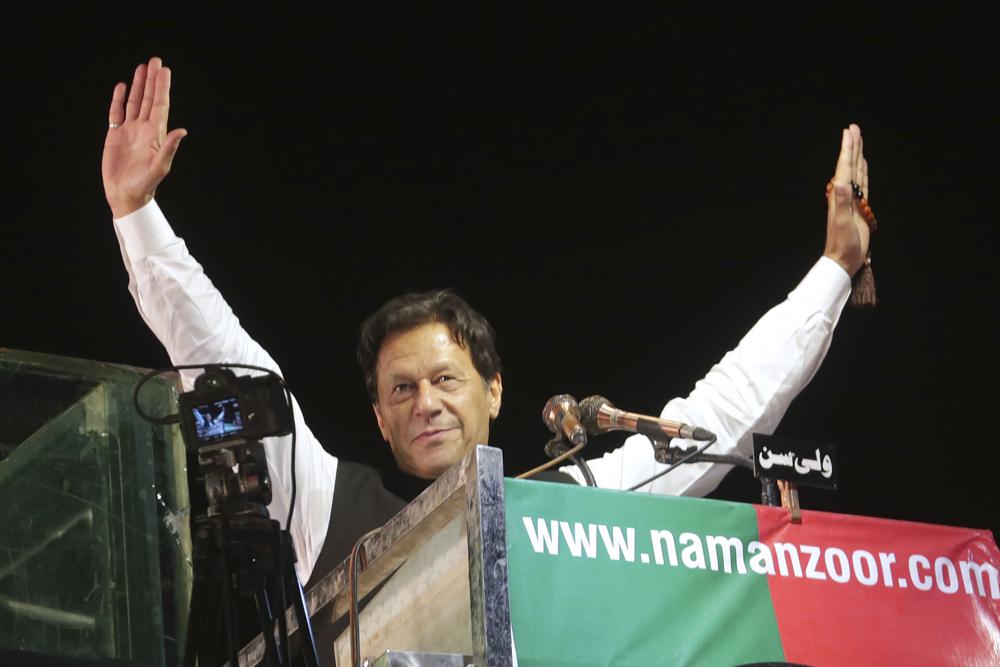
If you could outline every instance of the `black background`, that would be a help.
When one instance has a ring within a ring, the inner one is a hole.
[[[332,452],[352,460],[389,465],[353,356],[358,323],[383,301],[406,290],[453,286],[494,323],[504,361],[504,408],[492,434],[511,475],[541,462],[548,434],[538,415],[549,395],[602,393],[620,407],[657,415],[664,401],[688,391],[770,306],[781,301],[823,251],[826,182],[833,170],[842,126],[861,124],[872,175],[872,203],[882,225],[872,245],[881,306],[875,312],[845,310],[823,368],[790,409],[777,433],[834,443],[842,465],[840,491],[801,490],[805,508],[996,530],[995,356],[997,147],[995,39],[984,16],[950,3],[947,10],[816,4],[769,4],[736,10],[720,3],[605,6],[564,3],[488,9],[411,3],[355,9],[255,8],[244,3],[203,8],[32,3],[21,21],[7,20],[3,60],[3,307],[0,311],[0,346],[156,368],[169,362],[134,310],[101,186],[100,159],[111,89],[153,54],[173,69],[171,125],[190,131],[156,199],[254,337],[278,360],[313,429]],[[757,482],[737,470],[713,496],[756,503]],[[591,440],[592,455],[623,440],[611,435]]]

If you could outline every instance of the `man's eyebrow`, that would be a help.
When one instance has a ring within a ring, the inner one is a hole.
[[[400,370],[394,370],[392,371],[388,371],[382,375],[386,380],[390,381],[394,381],[402,379],[411,379],[412,374],[408,372]]]
[[[430,366],[427,375],[431,377],[435,376],[443,372],[449,372],[453,374],[461,374],[461,366],[453,360],[447,359],[443,359]],[[407,379],[411,379],[417,374],[405,369],[396,369],[388,370],[382,375],[388,380]]]

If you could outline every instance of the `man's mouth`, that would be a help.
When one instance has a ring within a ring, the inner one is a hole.
[[[435,428],[427,429],[412,440],[413,444],[424,446],[429,446],[437,444],[441,441],[448,437],[455,428]]]

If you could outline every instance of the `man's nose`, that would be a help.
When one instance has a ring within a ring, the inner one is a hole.
[[[433,413],[439,411],[441,407],[439,392],[429,380],[421,380],[417,385],[417,391],[415,405],[415,411],[419,414],[424,414]]]

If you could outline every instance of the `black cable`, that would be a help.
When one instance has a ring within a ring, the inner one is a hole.
[[[278,575],[276,579],[275,591],[278,598],[276,618],[280,636],[283,641],[282,650],[284,658],[284,664],[291,665],[292,656],[285,611],[288,606],[285,572],[287,567],[294,568],[294,564],[288,561],[286,551],[282,546],[282,538],[279,533],[279,552],[277,556],[278,566]],[[307,641],[308,637],[303,642]]]
[[[290,391],[282,379],[282,383],[285,389],[287,400],[292,412],[291,453],[291,464],[292,468],[291,473],[291,490],[290,505],[287,519],[285,529],[290,535],[292,518],[294,514],[297,489],[296,458],[296,444],[297,440],[296,436],[295,419],[295,406],[292,400]]]
[[[586,460],[579,456],[574,454],[570,458],[580,471],[584,478],[586,485],[592,487],[598,487],[594,476]]]
[[[723,463],[753,471],[753,462],[750,457],[738,454],[702,454],[695,462]],[[661,441],[653,439],[654,451],[658,462],[665,463],[671,463],[675,462],[690,452],[687,448],[673,447]]]
[[[631,487],[626,490],[633,491],[641,487],[646,485],[668,473],[700,454],[717,441],[717,438],[713,437],[709,442],[683,457],[662,471]]]
[[[145,413],[139,402],[138,397],[142,387],[145,383],[155,377],[171,371],[194,368],[205,368],[205,365],[185,365],[183,366],[173,366],[157,369],[149,372],[142,377],[138,382],[133,393],[133,400],[134,406],[138,415],[145,420],[155,424],[172,424],[180,422],[180,412],[164,417],[153,417]]]

